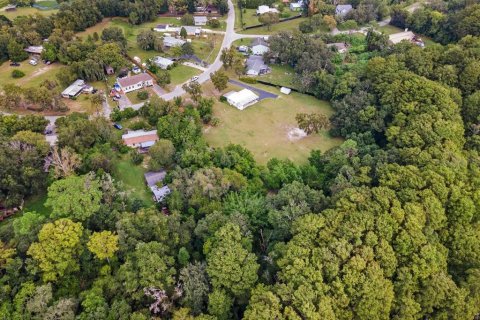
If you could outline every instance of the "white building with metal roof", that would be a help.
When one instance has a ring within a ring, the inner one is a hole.
[[[78,79],[68,87],[61,93],[62,97],[67,98],[73,98],[77,96],[81,93],[85,86],[85,84],[84,80]]]
[[[244,89],[242,90],[237,92],[233,91],[226,93],[224,96],[227,100],[228,103],[233,106],[240,110],[243,110],[248,107],[258,102],[259,96],[257,95],[252,91],[248,89]]]

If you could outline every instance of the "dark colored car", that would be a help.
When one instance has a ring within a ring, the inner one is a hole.
[[[11,61],[10,66],[20,66],[20,63],[16,62],[12,62]]]
[[[116,129],[121,130],[123,129],[122,125],[118,123],[114,123],[114,125],[113,125]]]
[[[92,92],[94,94],[98,92],[98,89],[93,89]]]

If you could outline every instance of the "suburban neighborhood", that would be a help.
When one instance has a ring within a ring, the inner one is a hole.
[[[299,320],[480,319],[480,2],[474,1],[282,0],[114,0],[0,0],[0,319],[94,320]]]

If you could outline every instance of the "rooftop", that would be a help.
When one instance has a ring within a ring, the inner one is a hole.
[[[410,31],[404,31],[406,32],[401,32],[389,35],[389,41],[395,44],[399,43],[404,40],[410,41],[414,39],[415,37],[414,33]]]
[[[156,56],[153,60],[154,63],[162,65],[170,65],[174,63],[171,59],[158,56]]]
[[[43,46],[30,46],[24,49],[24,50],[29,53],[40,54],[41,54],[43,50]]]
[[[194,16],[194,21],[197,22],[207,22],[208,20],[209,19],[205,16]]]
[[[158,184],[156,183],[163,181],[166,175],[166,171],[162,170],[163,171],[153,172],[146,172],[144,175],[146,181],[148,186],[154,186]]]
[[[335,11],[337,15],[345,15],[353,9],[352,5],[348,4],[344,5],[337,5]]]
[[[137,84],[137,83],[142,82],[149,81],[149,80],[153,81],[153,78],[147,73],[141,73],[133,76],[121,78],[117,79],[117,81],[120,85],[122,87],[126,87]]]
[[[142,144],[144,143],[153,142],[158,140],[157,130],[146,131],[144,130],[138,130],[136,131],[131,131],[126,134],[122,135],[122,140],[123,140],[125,144],[130,145]]]
[[[84,89],[85,84],[84,80],[78,79],[74,82],[62,92],[62,95],[74,96]]]
[[[171,193],[171,191],[168,186],[159,187],[155,185],[154,186],[150,186],[150,188],[154,195],[155,200],[158,202],[163,200],[167,195]]]
[[[258,73],[260,73],[261,70],[264,70],[268,68],[268,66],[264,63],[263,58],[264,57],[251,55],[252,56],[249,56],[246,62],[247,68],[249,70],[253,70],[257,72]]]

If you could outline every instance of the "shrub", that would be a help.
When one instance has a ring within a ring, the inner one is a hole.
[[[141,100],[144,100],[148,99],[149,95],[149,94],[146,90],[142,90],[137,93],[137,98]]]
[[[138,165],[142,163],[144,158],[144,155],[139,153],[137,150],[132,150],[130,153],[131,160],[133,164]]]
[[[14,78],[20,78],[26,75],[25,74],[25,73],[19,70],[16,69],[12,71],[11,76]]]
[[[281,12],[279,16],[279,17],[283,19],[288,18],[291,16],[290,12]]]
[[[240,77],[239,80],[246,83],[253,84],[257,83],[257,80],[253,78],[249,77]]]
[[[148,129],[149,127],[149,125],[143,120],[139,120],[129,125],[129,128],[132,130]]]
[[[212,28],[218,28],[220,27],[220,23],[218,19],[211,19],[206,23]]]
[[[219,101],[222,102],[227,102],[227,98],[222,95],[221,97],[220,95]]]
[[[313,28],[310,22],[311,21],[305,20],[307,21],[302,21],[299,26],[299,30],[303,33],[309,33],[313,32]]]

